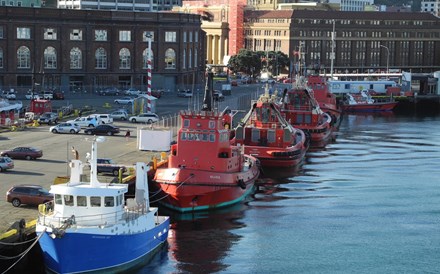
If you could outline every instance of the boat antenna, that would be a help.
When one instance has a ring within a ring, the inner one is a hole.
[[[206,79],[204,96],[202,108],[203,111],[212,111],[212,99],[213,79],[213,75],[212,68],[211,66],[207,66],[206,71]]]

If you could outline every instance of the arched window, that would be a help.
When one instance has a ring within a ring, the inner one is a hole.
[[[145,48],[143,52],[143,69],[147,69],[148,53],[148,48]],[[151,69],[155,68],[154,67],[154,54],[152,50],[150,50],[151,57],[150,55],[151,61]]]
[[[106,69],[107,67],[107,54],[105,49],[101,47],[97,49],[95,53],[95,68],[98,69]]]
[[[82,69],[82,54],[81,50],[77,47],[75,47],[71,49],[70,54],[70,69]]]
[[[189,52],[189,63],[188,68],[192,68],[192,49],[190,49]]]
[[[48,46],[44,51],[44,68],[49,69],[56,69],[57,67],[57,62],[56,51],[54,47]]]
[[[198,61],[197,63],[198,57],[198,52],[196,48],[194,51],[194,67],[197,67],[198,65]],[[197,35],[197,32],[196,33]]]
[[[22,46],[18,48],[17,53],[17,68],[30,68],[30,52],[29,48],[25,46]]]
[[[165,52],[165,68],[168,69],[175,69],[176,65],[176,54],[174,49],[168,48]]]
[[[121,69],[130,69],[131,67],[131,60],[130,51],[126,48],[122,48],[119,52],[119,60],[120,58],[119,67]]]
[[[0,68],[3,68],[4,64],[3,66],[3,50],[4,49],[0,48]]]
[[[186,49],[184,49],[183,52],[183,61],[182,68],[185,69],[186,67]]]

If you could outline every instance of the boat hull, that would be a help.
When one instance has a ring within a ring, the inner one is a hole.
[[[170,168],[159,168],[156,172],[154,180],[155,188],[159,188],[165,196],[160,201],[161,204],[171,209],[181,212],[203,211],[221,208],[235,204],[245,199],[254,189],[254,184],[260,173],[258,165],[254,164],[247,170],[243,172],[229,173],[214,172],[208,171],[188,169]]]
[[[81,229],[73,228],[69,228],[63,236],[51,238],[50,228],[47,232],[43,227],[37,228],[37,233],[40,238],[39,241],[44,257],[46,268],[52,272],[57,273],[79,273],[83,272],[110,273],[114,273],[132,268],[145,262],[149,257],[153,256],[166,241],[169,229],[169,218],[165,218],[162,222],[150,230],[134,234],[122,234],[117,235],[111,234],[87,233],[82,233]]]
[[[292,147],[288,149],[281,150],[280,148],[272,147],[249,146],[245,146],[245,154],[251,155],[255,157],[259,160],[262,167],[293,167],[297,165],[301,162],[305,155],[306,151],[306,147],[298,148]]]
[[[344,104],[342,107],[344,112],[373,112],[388,111],[392,111],[398,103],[399,102],[381,102],[383,103],[378,102],[380,103],[364,104],[356,104],[352,105]]]

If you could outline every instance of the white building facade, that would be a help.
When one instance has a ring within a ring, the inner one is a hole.
[[[106,10],[135,11],[160,11],[171,10],[173,6],[177,5],[181,5],[181,0],[119,0],[58,0],[57,7],[63,9],[83,9]]]
[[[439,16],[440,12],[440,0],[430,1],[421,0],[421,12],[429,12],[437,16]]]

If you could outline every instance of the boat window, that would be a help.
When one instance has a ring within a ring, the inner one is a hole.
[[[215,121],[209,121],[209,128],[215,128]]]
[[[62,204],[62,195],[58,194],[55,194],[55,204]]]
[[[303,121],[303,114],[297,114],[296,119],[296,124],[301,124]]]
[[[310,114],[306,114],[304,117],[305,123],[310,124],[312,120],[312,118]]]
[[[87,206],[87,200],[86,196],[78,196],[76,197],[77,201],[77,206]]]
[[[253,128],[251,134],[251,141],[254,142],[259,142],[260,137],[260,133],[259,129]]]
[[[190,120],[186,119],[185,118],[183,125],[184,128],[189,128],[190,124]]]
[[[181,134],[181,140],[187,140],[187,133],[183,132]]]
[[[74,203],[73,196],[71,195],[64,195],[64,204],[67,206],[73,206],[73,201]]]
[[[110,196],[106,196],[105,198],[104,196],[104,201],[105,207],[113,207],[114,205],[114,197]]]
[[[123,199],[122,195],[118,195],[120,196],[117,196],[117,206],[120,206],[122,203]]]
[[[276,141],[276,134],[275,130],[268,130],[267,134],[267,138],[269,143],[275,143]]]
[[[100,207],[101,205],[101,197],[97,196],[94,196],[90,197],[90,202],[92,207]]]
[[[202,140],[206,142],[207,140],[208,142],[209,136],[208,138],[209,134],[205,133],[203,133],[203,135]]]
[[[209,136],[210,142],[215,142],[215,134],[210,134]]]

